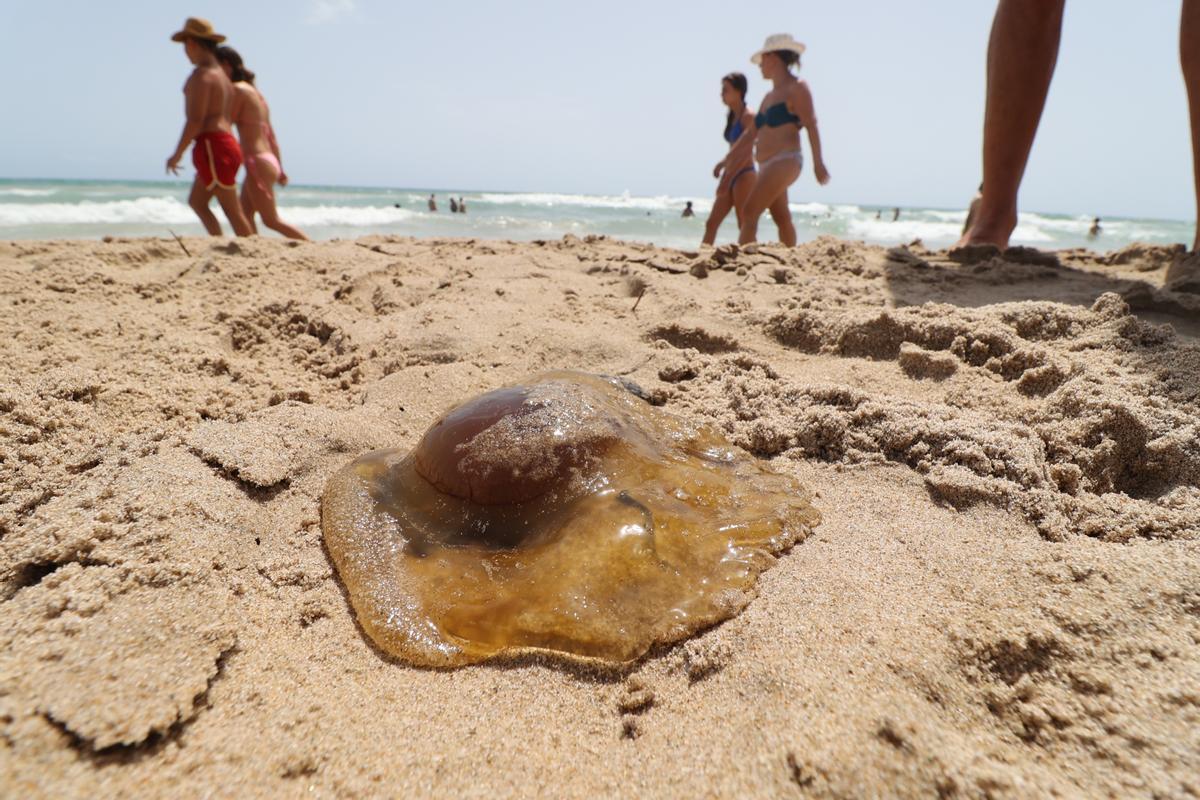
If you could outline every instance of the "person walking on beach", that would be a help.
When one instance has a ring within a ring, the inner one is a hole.
[[[999,0],[991,31],[987,59],[987,87],[983,136],[984,194],[976,220],[957,246],[985,246],[1005,249],[1017,223],[1017,197],[1055,69],[1062,27],[1065,0]],[[1200,207],[1200,0],[1183,0],[1180,27],[1180,57],[1189,106],[1195,192]],[[1192,242],[1193,251],[1200,249],[1200,229]]]
[[[773,82],[773,87],[763,99],[761,109],[754,119],[759,170],[758,180],[745,205],[739,238],[739,245],[756,241],[759,216],[769,208],[779,228],[780,239],[787,246],[795,246],[796,234],[788,206],[787,190],[800,174],[803,160],[800,145],[800,128],[807,128],[816,179],[820,185],[826,185],[831,178],[824,164],[812,95],[806,82],[797,78],[790,70],[793,65],[798,66],[805,46],[787,34],[775,34],[768,37],[762,49],[752,56],[751,61],[760,66],[763,77]]]
[[[432,192],[428,200],[428,207],[429,211],[434,212],[438,211],[435,196]]]
[[[245,68],[243,60],[239,53],[231,47],[221,45],[216,52],[218,62],[231,81],[234,89],[231,117],[238,131],[246,172],[240,199],[241,205],[252,231],[257,233],[254,219],[256,213],[261,216],[265,226],[291,239],[308,240],[307,236],[297,228],[279,218],[273,186],[277,183],[286,187],[289,178],[282,168],[282,157],[270,120],[269,106],[255,85],[255,73]]]
[[[188,17],[183,28],[171,36],[172,41],[183,43],[186,56],[196,66],[184,86],[186,121],[175,151],[166,161],[167,173],[178,174],[180,162],[189,144],[193,144],[193,159],[196,175],[188,201],[210,235],[222,236],[221,226],[208,205],[215,194],[237,237],[254,233],[238,201],[235,178],[243,160],[239,144],[232,134],[230,111],[234,92],[231,82],[219,66],[216,57],[217,45],[227,37],[215,32],[210,21]]]
[[[706,223],[702,244],[714,244],[718,229],[732,208],[735,212],[737,223],[741,226],[744,206],[755,184],[756,176],[753,159],[753,149],[755,137],[754,116],[746,105],[747,81],[745,74],[733,71],[721,79],[721,99],[728,109],[723,137],[730,147],[727,155],[714,167],[713,177],[719,179],[712,208]]]

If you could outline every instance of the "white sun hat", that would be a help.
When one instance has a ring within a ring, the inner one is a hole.
[[[806,49],[804,44],[797,41],[789,34],[773,34],[767,37],[762,48],[751,57],[750,61],[754,64],[760,64],[763,54],[770,52],[784,50],[795,52],[799,57]]]

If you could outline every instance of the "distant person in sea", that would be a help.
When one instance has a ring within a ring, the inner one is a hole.
[[[255,74],[246,68],[240,54],[231,47],[222,46],[217,49],[217,59],[225,73],[233,83],[234,95],[230,116],[237,127],[243,153],[246,172],[240,199],[243,210],[252,231],[257,232],[254,220],[256,213],[261,216],[265,226],[291,239],[304,240],[309,238],[300,230],[279,218],[274,191],[274,184],[287,185],[288,177],[282,166],[282,157],[270,120],[269,106],[255,84]]]
[[[438,210],[435,198],[435,195],[431,193],[428,200],[428,207],[429,211],[434,212]]]
[[[1017,223],[1017,200],[1018,192],[1037,131],[1056,64],[1061,34],[1065,0],[999,0],[991,31],[987,59],[987,87],[982,148],[985,191],[978,216],[958,246],[986,246],[1005,249]],[[1189,107],[1195,193],[1200,206],[1200,0],[1183,0],[1179,38],[1180,58]],[[1200,229],[1193,240],[1192,250],[1200,249]]]
[[[210,235],[222,236],[221,226],[209,207],[212,196],[216,196],[236,235],[246,237],[254,232],[245,216],[237,197],[236,176],[242,162],[242,154],[237,140],[233,135],[230,114],[234,91],[231,82],[219,66],[216,55],[217,46],[227,37],[215,32],[210,21],[188,17],[182,30],[172,35],[171,41],[182,42],[188,59],[196,66],[184,86],[186,121],[175,151],[166,161],[166,170],[172,174],[178,174],[179,164],[189,144],[194,142],[192,152],[196,175],[188,201]]]
[[[892,220],[893,222],[898,221],[901,212],[899,207],[895,207],[893,211],[893,215]]]
[[[881,220],[882,209],[881,211],[881,209],[877,210],[877,211],[875,219],[877,220]]]
[[[467,210],[466,204],[464,198],[460,196],[458,202],[458,207],[459,213],[466,214]]]
[[[1093,239],[1097,238],[1102,232],[1101,220],[1099,217],[1095,217],[1091,228],[1089,229],[1088,238]]]
[[[763,212],[769,209],[779,228],[780,239],[787,246],[795,246],[796,234],[788,206],[788,188],[800,175],[803,159],[800,147],[800,128],[807,128],[816,179],[823,186],[831,179],[824,163],[812,96],[807,84],[792,73],[791,68],[798,65],[805,46],[787,34],[775,34],[767,38],[763,48],[752,56],[751,61],[760,66],[763,77],[773,82],[773,87],[764,98],[760,112],[755,116],[756,144],[759,172],[757,181],[745,205],[739,239],[740,245],[756,241],[758,222]]]
[[[454,197],[452,195],[449,202],[450,213],[458,213],[458,205]]]
[[[690,218],[695,216],[693,205],[692,201],[686,201],[686,205],[681,214],[681,218]]]
[[[745,103],[748,84],[745,74],[733,72],[723,77],[721,83],[721,99],[728,109],[723,137],[729,146],[728,154],[714,167],[713,176],[719,180],[712,208],[706,223],[703,244],[714,244],[718,229],[732,208],[735,212],[739,228],[742,222],[742,211],[755,183],[756,176],[753,158],[753,148],[755,136],[754,116]]]
[[[977,215],[982,199],[983,184],[981,183],[976,193],[969,203],[967,214],[962,231],[963,236],[969,230]]]

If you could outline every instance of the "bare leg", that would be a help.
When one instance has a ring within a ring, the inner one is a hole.
[[[778,230],[780,240],[786,247],[795,247],[797,236],[788,203],[788,196],[786,188],[783,193],[771,204],[768,210]]]
[[[216,217],[208,206],[213,193],[203,186],[198,177],[193,185],[189,198],[189,204],[199,218],[209,235],[218,237],[222,235],[222,230]]]
[[[218,185],[214,188],[214,192],[225,214],[237,236],[249,236],[254,232],[243,213],[235,187],[226,188]]]
[[[1200,210],[1200,0],[1183,0],[1180,30],[1180,51],[1184,80],[1188,97],[1192,143],[1194,179],[1198,210]],[[1196,231],[1192,251],[1200,250],[1200,230]]]
[[[747,172],[735,182],[733,193],[733,199],[739,230],[743,222],[745,205],[757,182],[757,173],[753,172]]]
[[[711,210],[706,222],[704,236],[702,240],[702,244],[710,245],[714,244],[718,229],[732,208],[732,198],[728,192],[722,192],[716,196]]]
[[[256,166],[256,174],[246,181],[246,186],[255,210],[260,214],[265,226],[291,239],[306,240],[309,239],[303,232],[281,220],[277,211],[274,193],[272,188],[279,175],[270,165],[259,160]],[[259,181],[266,187],[265,191],[259,185]]]
[[[246,180],[243,184],[243,188],[239,198],[241,207],[253,234],[258,234],[255,219],[255,214],[253,202],[250,192],[251,180]]]
[[[796,180],[800,172],[800,165],[793,160],[789,159],[771,165],[761,171],[754,188],[747,199],[743,212],[743,220],[739,237],[739,245],[756,241],[758,222],[761,215]]]
[[[977,217],[960,244],[993,244],[1005,248],[1017,221],[1017,195],[1043,109],[1057,59],[1065,0],[1000,0],[994,20],[989,43],[987,93],[983,142],[983,196]]]

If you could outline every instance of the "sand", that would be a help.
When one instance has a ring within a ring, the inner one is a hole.
[[[890,251],[826,238],[789,250],[684,252],[568,236],[564,241],[524,243],[374,238],[313,244],[185,239],[190,257],[172,239],[0,243],[0,795],[9,796],[410,796],[1187,797],[1200,793],[1200,289],[1182,252],[1142,246],[1099,257],[1082,251],[960,264],[915,245]],[[358,629],[322,543],[318,502],[329,475],[367,449],[410,445],[452,401],[557,367],[625,376],[670,411],[720,426],[734,442],[812,488],[823,523],[760,578],[757,596],[739,616],[622,670],[594,671],[534,658],[440,672],[412,668],[385,658]]]

